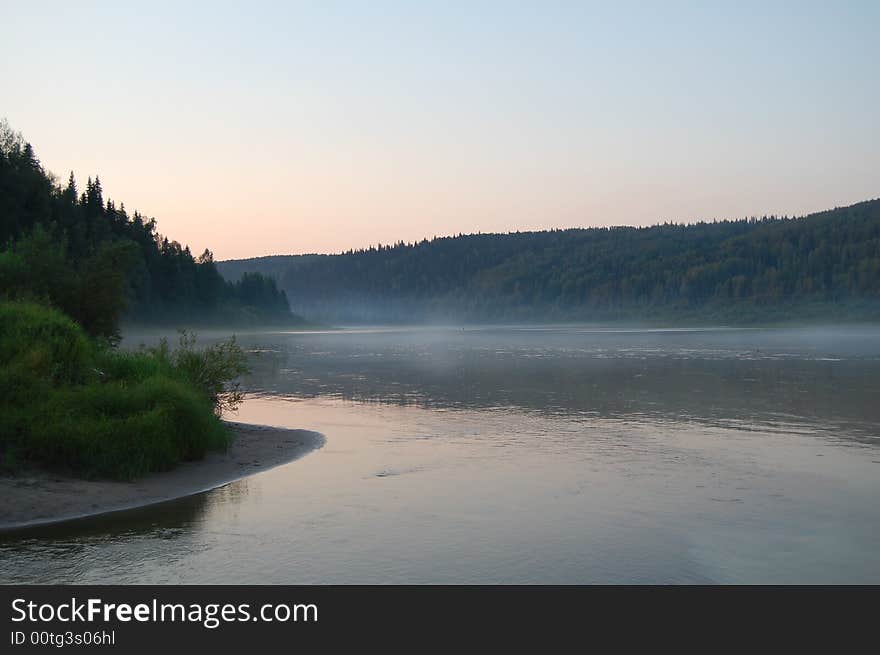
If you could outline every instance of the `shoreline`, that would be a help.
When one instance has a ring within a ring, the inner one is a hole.
[[[103,480],[87,480],[55,474],[35,469],[17,476],[0,476],[0,533],[5,533],[145,507],[203,493],[244,478],[296,460],[322,447],[325,441],[324,436],[317,432],[234,422],[226,422],[235,435],[226,453],[212,452],[200,460],[184,463],[172,470],[153,474],[131,482]]]

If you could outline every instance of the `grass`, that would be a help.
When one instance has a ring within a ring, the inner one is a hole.
[[[234,380],[245,371],[244,354],[233,339],[198,351],[194,346],[194,337],[184,334],[179,347],[172,350],[164,340],[156,347],[127,353],[88,338],[78,325],[58,311],[32,303],[0,302],[0,468],[11,473],[33,464],[90,478],[132,479],[151,472],[170,469],[181,462],[201,458],[210,450],[224,450],[231,437],[219,417],[223,410],[235,407],[242,397]]]

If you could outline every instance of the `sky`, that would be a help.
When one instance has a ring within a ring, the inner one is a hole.
[[[161,232],[199,252],[208,246],[219,259],[290,253],[328,252],[453,234],[704,220],[771,214],[797,215],[880,197],[880,2],[514,2],[205,2],[3,2],[0,47],[0,114],[33,145],[45,168],[64,179],[73,171],[82,187],[89,175],[99,174],[106,196],[156,218]]]

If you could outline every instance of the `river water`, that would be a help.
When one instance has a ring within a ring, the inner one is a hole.
[[[325,447],[296,461],[199,496],[146,509],[0,536],[0,582],[232,583],[880,583],[880,331],[873,328],[809,329],[618,330],[583,326],[533,327],[347,329],[320,333],[265,333],[240,335],[254,366],[244,384],[251,392],[234,420],[316,430],[326,435]]]

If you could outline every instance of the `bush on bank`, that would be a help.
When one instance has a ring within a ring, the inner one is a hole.
[[[172,350],[164,340],[156,347],[126,352],[89,338],[81,328],[61,312],[35,303],[0,301],[0,469],[13,473],[33,463],[86,477],[130,479],[152,472],[170,469],[181,462],[203,457],[210,450],[225,450],[231,437],[218,416],[225,409],[232,409],[242,400],[235,379],[246,371],[244,353],[233,340],[196,350],[194,337],[184,334],[179,347]]]

